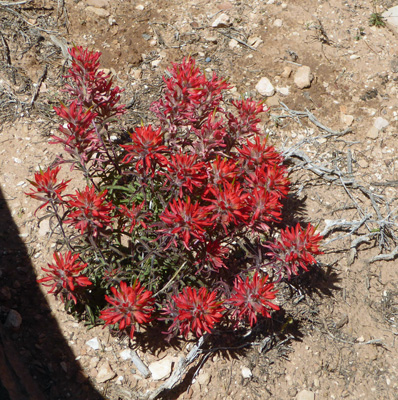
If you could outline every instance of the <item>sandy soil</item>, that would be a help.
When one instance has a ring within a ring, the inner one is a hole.
[[[308,155],[312,164],[297,165],[304,160],[293,156],[292,181],[300,199],[306,202],[301,216],[324,230],[334,221],[363,221],[359,228],[329,231],[325,241],[325,252],[316,271],[307,275],[309,290],[303,293],[287,287],[280,296],[281,305],[286,295],[292,300],[275,322],[279,329],[268,346],[264,339],[272,337],[264,330],[262,338],[243,348],[215,351],[191,368],[181,384],[164,398],[177,399],[398,399],[398,353],[396,344],[398,309],[398,270],[395,260],[374,259],[381,253],[390,253],[395,248],[397,180],[398,159],[396,153],[398,54],[397,36],[389,27],[369,26],[370,16],[398,4],[394,1],[351,0],[221,1],[146,1],[70,0],[62,1],[36,0],[19,6],[0,3],[0,169],[2,223],[0,237],[0,319],[3,324],[11,310],[16,310],[22,318],[21,326],[9,332],[23,358],[47,399],[140,399],[162,384],[162,380],[145,379],[131,362],[122,359],[119,353],[127,348],[127,342],[98,327],[89,330],[63,311],[63,305],[34,285],[36,277],[51,258],[53,239],[45,222],[39,225],[34,215],[37,204],[23,194],[35,170],[50,165],[62,149],[47,144],[58,123],[52,107],[57,104],[66,67],[65,48],[74,44],[102,51],[102,67],[113,73],[117,84],[125,89],[123,101],[131,107],[123,123],[127,127],[153,120],[147,108],[161,93],[161,76],[170,63],[192,55],[204,70],[226,76],[234,87],[228,95],[232,99],[244,95],[262,99],[255,87],[262,77],[267,77],[276,89],[274,96],[263,98],[272,109],[263,122],[272,143],[281,151],[297,150]],[[159,360],[169,360],[175,368],[178,357],[186,355],[193,343],[182,342],[171,348],[156,341],[136,347],[137,354],[148,365]],[[296,72],[302,66],[309,66],[312,76],[311,87],[299,88],[295,82]],[[314,173],[315,165],[334,171],[334,182]],[[215,20],[224,14],[228,17],[226,25],[213,27]],[[338,175],[352,178],[354,184],[343,186]],[[85,342],[98,338],[99,348],[94,350]],[[112,377],[103,381],[100,370],[113,371]],[[368,241],[354,242],[366,234]],[[387,240],[387,247],[382,247],[381,239]]]

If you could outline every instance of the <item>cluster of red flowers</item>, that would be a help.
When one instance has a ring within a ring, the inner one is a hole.
[[[41,208],[52,202],[66,211],[58,220],[73,227],[101,261],[104,269],[98,282],[104,281],[104,289],[117,280],[115,275],[127,273],[118,287],[110,287],[111,295],[105,297],[110,306],[101,312],[100,317],[108,325],[118,325],[121,330],[128,328],[132,338],[137,324],[147,324],[154,318],[155,296],[145,286],[154,290],[154,280],[143,281],[147,275],[140,269],[148,259],[153,263],[172,254],[180,264],[167,271],[163,265],[162,274],[172,280],[177,276],[179,294],[171,286],[159,303],[164,318],[171,322],[168,333],[186,336],[191,332],[199,336],[212,331],[218,323],[228,320],[235,326],[241,323],[255,324],[259,315],[269,318],[272,310],[280,309],[273,302],[277,291],[267,275],[259,273],[260,269],[276,273],[277,277],[296,275],[316,262],[314,256],[320,254],[319,243],[322,238],[311,224],[304,231],[299,225],[281,231],[279,240],[273,240],[276,223],[282,222],[283,200],[289,195],[290,185],[283,159],[259,129],[259,114],[267,111],[262,103],[249,99],[232,102],[233,113],[224,109],[223,92],[231,86],[215,74],[208,79],[190,58],[172,66],[165,81],[164,96],[150,107],[159,119],[160,127],[142,126],[131,131],[127,140],[118,142],[111,141],[107,130],[113,118],[126,112],[124,105],[119,105],[121,89],[112,86],[112,79],[99,70],[99,53],[76,47],[69,51],[72,59],[66,90],[72,100],[54,110],[66,122],[60,129],[62,137],[54,136],[53,142],[62,144],[71,158],[72,165],[84,172],[88,186],[69,195],[63,194],[69,181],[57,182],[58,167],[37,173],[30,196],[43,202]],[[56,263],[43,270],[48,274],[38,281],[51,286],[50,293],[61,293],[76,302],[75,288],[91,285],[90,277],[98,273],[100,267],[78,262],[84,255],[68,253],[64,256],[54,253]],[[243,265],[237,276],[230,277],[231,289],[224,292],[217,279],[217,272],[228,270],[234,241],[243,237],[262,244],[264,263],[253,273]],[[209,279],[209,287],[195,287],[183,274],[193,277],[204,272]],[[130,275],[122,269],[126,258],[141,266],[132,266]],[[187,262],[192,270],[177,274]],[[128,243],[123,245],[121,237],[127,237]],[[161,293],[167,286],[155,289]],[[158,247],[151,251],[153,242]],[[130,287],[126,282],[134,282]]]

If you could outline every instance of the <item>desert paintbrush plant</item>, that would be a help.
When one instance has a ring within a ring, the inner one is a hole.
[[[320,254],[319,245],[321,238],[310,223],[304,231],[300,226],[283,228],[283,200],[289,195],[290,185],[283,157],[270,143],[259,127],[259,114],[268,111],[261,102],[245,99],[226,104],[223,93],[231,86],[215,74],[208,78],[199,69],[191,57],[173,65],[165,81],[164,95],[150,107],[159,122],[155,125],[143,125],[131,130],[128,139],[111,140],[110,131],[117,132],[117,118],[127,112],[119,102],[122,90],[114,86],[111,78],[99,70],[99,53],[75,47],[69,50],[72,60],[64,90],[69,100],[54,110],[64,122],[51,142],[63,145],[66,156],[58,158],[57,165],[35,175],[32,191],[28,195],[39,200],[58,224],[69,251],[64,257],[57,252],[54,256],[56,263],[43,271],[48,274],[38,281],[51,285],[50,292],[74,301],[66,307],[84,307],[95,320],[129,332],[131,339],[140,325],[165,320],[169,323],[168,336],[211,333],[219,325],[235,328],[245,324],[253,326],[260,315],[267,318],[279,308],[275,303],[277,289],[270,278],[287,279],[316,263],[314,255]],[[56,182],[61,164],[67,164],[82,173],[86,187],[66,195],[68,181]],[[246,251],[245,242],[256,247],[257,259]],[[85,296],[79,294],[86,289]]]

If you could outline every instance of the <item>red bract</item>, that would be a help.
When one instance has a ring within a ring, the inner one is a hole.
[[[37,200],[44,202],[39,208],[45,207],[49,202],[51,200],[63,202],[61,194],[66,188],[70,180],[66,181],[63,180],[59,183],[57,183],[57,175],[60,170],[60,166],[53,169],[49,168],[45,172],[41,170],[34,175],[35,182],[28,180],[28,182],[35,188],[29,193],[24,193],[27,195]]]
[[[283,269],[286,273],[289,280],[292,275],[298,275],[298,268],[300,267],[306,271],[308,271],[308,266],[316,263],[314,255],[322,254],[319,248],[319,242],[324,238],[319,234],[315,234],[315,227],[309,224],[305,230],[302,229],[299,223],[297,223],[296,227],[287,228],[281,231],[281,238],[275,243],[266,244],[270,251],[267,255],[271,257],[273,267],[277,270],[277,274],[281,275]]]
[[[80,230],[81,234],[86,232],[91,233],[95,238],[98,234],[100,229],[110,226],[112,218],[110,214],[114,207],[111,202],[105,203],[105,197],[107,193],[106,190],[98,194],[95,192],[95,188],[87,186],[83,192],[77,191],[75,195],[70,195],[71,199],[67,204],[68,208],[72,209],[73,211],[69,213],[68,218],[65,222],[73,225],[76,229]]]
[[[191,194],[194,190],[194,188],[203,187],[207,178],[205,163],[201,162],[197,162],[197,155],[191,155],[178,153],[171,156],[170,160],[167,166],[167,172],[164,174],[167,178],[170,185],[166,186],[174,186],[178,191],[179,198],[183,197],[183,188],[186,188]]]
[[[154,309],[154,299],[152,295],[152,292],[145,289],[137,279],[132,286],[128,286],[124,281],[120,282],[120,292],[115,287],[111,287],[112,296],[105,296],[106,301],[113,306],[101,312],[100,318],[105,321],[105,326],[110,325],[119,324],[119,330],[122,330],[130,326],[130,338],[133,339],[135,328],[135,324],[140,324],[149,323],[151,319],[151,315]]]
[[[132,205],[131,209],[128,209],[125,205],[121,205],[119,211],[120,209],[121,215],[122,214],[128,218],[128,224],[126,225],[130,225],[129,233],[131,234],[138,222],[142,227],[142,228],[147,229],[147,226],[144,220],[146,216],[146,214],[141,212],[145,204],[145,200],[139,205]]]
[[[90,160],[94,153],[98,151],[101,146],[92,124],[97,114],[92,112],[89,110],[85,111],[80,104],[75,100],[68,106],[61,104],[60,108],[53,107],[57,114],[67,122],[66,126],[60,126],[59,129],[65,136],[65,138],[61,138],[57,136],[52,136],[53,141],[49,143],[60,143],[64,145],[64,149],[75,158],[79,155],[85,163]]]
[[[233,180],[237,178],[239,172],[237,168],[236,161],[232,159],[220,158],[222,157],[218,156],[211,164],[210,174],[209,172],[211,182],[215,186],[221,186],[226,183],[232,183]]]
[[[180,333],[187,338],[189,332],[194,332],[198,338],[206,332],[210,333],[215,324],[219,323],[223,316],[224,308],[221,301],[216,300],[216,292],[214,291],[209,293],[206,288],[202,287],[198,291],[190,287],[186,287],[179,295],[172,296],[172,300],[175,304],[174,307],[165,308],[164,314],[177,314],[172,325],[169,330],[169,332],[173,331],[177,326]]]
[[[222,188],[218,187],[208,187],[209,194],[214,198],[209,197],[205,199],[212,203],[212,204],[207,207],[212,214],[212,220],[221,224],[224,229],[226,235],[228,235],[228,225],[232,223],[236,225],[240,223],[246,223],[249,217],[249,210],[247,206],[246,200],[250,194],[244,192],[239,183],[232,184],[227,182],[223,184]]]
[[[256,271],[251,281],[248,276],[245,281],[240,277],[236,277],[234,284],[234,291],[231,297],[227,302],[232,308],[232,318],[236,319],[237,323],[243,320],[248,320],[251,327],[257,322],[257,314],[270,318],[271,316],[269,312],[271,309],[275,310],[279,310],[279,306],[278,306],[269,301],[275,299],[277,291],[273,291],[274,283],[267,283],[268,275],[261,278]]]
[[[205,266],[207,270],[218,272],[222,268],[227,268],[224,262],[229,252],[229,248],[225,246],[222,246],[219,240],[211,241],[204,244],[201,249],[198,253],[198,259],[197,264],[201,266],[201,267],[197,273],[199,273]]]
[[[180,199],[171,201],[165,211],[160,216],[160,218],[169,228],[158,230],[166,235],[174,236],[177,235],[181,238],[186,249],[190,250],[189,242],[192,236],[203,242],[204,238],[205,228],[211,225],[211,221],[208,215],[208,211],[206,207],[201,207],[197,202],[192,204],[189,196],[186,201]],[[175,239],[171,241],[177,246]]]
[[[160,127],[155,132],[150,124],[149,126],[136,128],[134,132],[130,133],[132,144],[124,145],[120,145],[129,153],[124,157],[122,162],[125,163],[135,162],[136,172],[148,174],[151,169],[153,177],[155,173],[155,168],[157,164],[162,165],[167,165],[167,160],[163,153],[167,150],[166,146],[162,145],[163,141],[163,134]]]
[[[48,268],[42,267],[43,271],[47,272],[47,276],[36,281],[46,286],[50,286],[51,287],[48,293],[57,295],[57,294],[61,293],[61,298],[63,301],[63,289],[67,294],[67,298],[68,300],[72,299],[76,305],[77,301],[76,296],[71,292],[75,291],[76,286],[86,287],[92,284],[89,279],[81,274],[81,273],[88,265],[81,263],[76,260],[81,256],[78,254],[73,255],[69,250],[64,256],[60,253],[54,253],[53,256],[56,264],[48,264]]]
[[[262,142],[260,138],[257,134],[254,139],[254,144],[251,140],[247,140],[247,146],[242,145],[242,147],[237,149],[240,154],[246,159],[246,164],[250,171],[259,166],[279,166],[282,162],[282,157],[280,153],[276,152],[273,146],[268,146],[266,136]]]

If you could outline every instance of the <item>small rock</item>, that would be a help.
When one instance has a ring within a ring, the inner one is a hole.
[[[158,361],[152,362],[148,367],[152,375],[152,379],[155,380],[161,380],[165,379],[169,377],[171,373],[174,362],[175,364],[176,358],[174,357],[170,357],[168,356],[163,359]]]
[[[281,77],[285,78],[289,78],[292,72],[292,68],[287,66],[286,66],[281,74]]]
[[[238,47],[239,43],[234,39],[231,39],[228,44],[228,45],[230,49],[234,49],[234,48]]]
[[[241,370],[242,375],[244,379],[248,379],[252,377],[252,373],[250,369],[247,367],[242,367]]]
[[[280,101],[279,96],[271,96],[273,97],[269,97],[266,99],[266,103],[268,107],[279,106],[280,106],[279,99]]]
[[[89,368],[92,369],[96,368],[100,360],[98,357],[92,357],[89,362]]]
[[[231,18],[226,14],[222,13],[214,20],[211,26],[214,28],[224,28],[229,26],[232,25]]]
[[[208,42],[215,44],[217,44],[218,40],[218,37],[215,35],[204,35],[204,39]]]
[[[91,339],[88,341],[86,343],[87,346],[95,350],[98,350],[100,347],[100,345],[97,337],[96,337],[92,339]]]
[[[278,93],[282,94],[284,96],[288,96],[289,94],[289,87],[277,87],[276,89]]]
[[[312,392],[307,390],[303,390],[296,394],[296,400],[315,400],[315,393]]]
[[[4,325],[7,328],[16,331],[18,331],[22,323],[22,318],[20,314],[15,310],[11,309],[8,314],[5,322]]]
[[[379,130],[383,130],[385,128],[389,125],[389,121],[381,117],[377,117],[374,122],[374,127]]]
[[[155,60],[151,62],[151,66],[154,68],[157,68],[160,64],[162,60],[160,59],[156,59],[158,60]]]
[[[359,343],[363,343],[365,340],[363,336],[361,336],[357,338],[357,342]]]
[[[354,117],[352,115],[342,114],[341,114],[340,118],[342,123],[347,127],[351,126],[354,120]]]
[[[396,33],[398,33],[398,6],[395,6],[391,8],[382,13],[382,17],[386,24]]]
[[[112,14],[108,19],[108,22],[110,26],[117,25],[117,23],[115,18]]]
[[[42,237],[46,236],[49,232],[50,234],[50,221],[49,219],[45,219],[40,222],[38,234]]]
[[[145,9],[145,6],[141,4],[140,4],[136,6],[135,9],[141,11]]]
[[[255,37],[251,36],[253,37],[249,37],[247,42],[248,44],[249,45],[255,48],[257,48],[261,43],[262,45],[263,41],[260,37]]]
[[[398,57],[394,57],[390,62],[391,71],[394,73],[397,73],[398,71]]]
[[[302,66],[297,69],[297,70],[294,77],[294,81],[297,87],[301,89],[307,88],[311,86],[311,83],[313,78],[310,67],[306,66]]]
[[[143,73],[141,69],[132,69],[131,68],[130,73],[135,80],[139,80],[143,77],[142,76]]]
[[[283,21],[280,19],[275,19],[274,23],[273,21],[273,26],[277,27],[281,27],[283,25]]]
[[[121,351],[119,354],[122,360],[132,360],[133,356],[133,353],[131,349],[128,349]]]
[[[366,137],[367,136],[369,138],[374,139],[378,138],[379,134],[379,130],[376,127],[372,126],[367,133]]]
[[[99,8],[105,8],[109,6],[109,0],[86,0],[86,4],[89,6],[91,6]]]
[[[270,97],[273,96],[275,93],[275,89],[274,87],[268,78],[264,77],[263,76],[257,84],[255,88],[260,95]]]
[[[358,55],[354,54],[350,56],[351,61],[352,60],[358,59],[361,57]]]
[[[202,386],[206,386],[210,383],[211,377],[209,373],[207,372],[203,372],[199,374],[197,378],[197,382]]]
[[[105,361],[100,367],[98,371],[98,373],[96,377],[96,381],[99,383],[103,383],[115,377],[117,375],[116,374],[111,368],[108,361]]]
[[[102,8],[92,7],[94,6],[87,6],[85,10],[90,13],[92,13],[100,17],[105,18],[109,17],[110,15],[110,13],[106,10]]]
[[[369,164],[366,160],[362,159],[361,159],[357,161],[359,162],[358,163],[361,168],[368,168]]]

